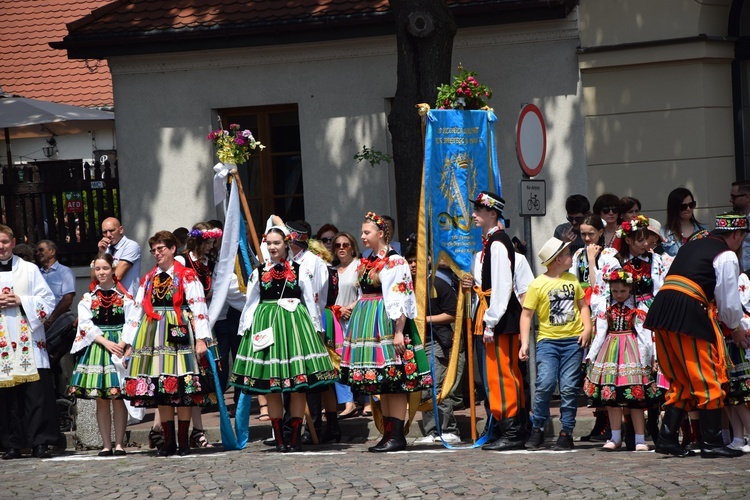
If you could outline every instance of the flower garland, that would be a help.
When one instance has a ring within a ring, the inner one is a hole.
[[[620,226],[616,232],[615,235],[616,238],[622,238],[641,229],[648,229],[649,223],[649,219],[643,215],[639,215],[630,221],[624,221]]]
[[[194,238],[207,239],[217,239],[222,237],[223,231],[219,228],[214,228],[206,230],[194,229],[190,230],[189,236]]]
[[[216,149],[216,153],[219,161],[225,164],[241,164],[245,162],[249,159],[252,150],[258,149],[262,150],[266,147],[258,141],[256,141],[251,132],[247,129],[240,131],[240,125],[236,124],[231,124],[228,130],[221,129],[210,132],[207,137],[207,140],[212,141]]]
[[[368,212],[365,216],[365,220],[374,223],[381,231],[385,229],[385,222],[383,218],[373,212]]]
[[[634,281],[633,275],[627,271],[621,270],[615,270],[605,273],[602,277],[603,280],[611,283],[614,282],[623,282],[631,285]]]
[[[484,98],[490,99],[492,96],[492,90],[484,84],[480,84],[476,79],[477,73],[468,71],[459,66],[459,74],[454,76],[452,84],[444,84],[437,88],[438,94],[436,105],[436,109],[443,109],[476,110],[481,109],[487,106]]]

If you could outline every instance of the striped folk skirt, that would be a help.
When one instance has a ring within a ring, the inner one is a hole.
[[[85,349],[72,374],[68,394],[85,399],[95,399],[99,398],[112,399],[122,398],[122,394],[119,377],[111,360],[111,354],[100,344],[94,342]],[[103,338],[119,344],[123,325],[110,326],[106,325],[97,325],[101,329]]]
[[[729,369],[728,377],[729,379],[729,389],[727,393],[727,403],[733,405],[744,404],[750,402],[750,362],[748,359],[746,350],[733,343],[731,339],[727,339],[726,344],[727,353],[731,360],[734,366]]]
[[[344,342],[341,365],[341,382],[350,386],[356,393],[373,394],[406,393],[430,388],[433,382],[428,361],[424,351],[422,342],[413,321],[407,319],[404,331],[406,350],[403,356],[398,355],[393,344],[394,332],[394,324],[385,311],[383,298],[361,298],[353,309]]]
[[[231,385],[253,393],[280,393],[304,391],[334,383],[338,378],[326,348],[320,335],[315,330],[307,308],[302,303],[292,312],[278,306],[276,300],[267,300],[261,302],[255,311],[251,328],[244,333],[233,368],[230,380]],[[257,351],[253,348],[252,339],[255,334],[272,326],[274,340],[273,344]]]
[[[130,400],[133,406],[146,407],[165,406],[208,406],[217,404],[213,375],[206,356],[199,362],[195,352],[195,340],[190,313],[187,307],[181,311],[183,324],[188,328],[189,342],[185,345],[168,342],[168,325],[178,325],[177,315],[172,307],[154,307],[154,311],[162,317],[159,321],[143,316],[135,338],[124,389],[126,399]],[[208,348],[214,350],[214,359],[218,359],[215,340],[207,340]]]
[[[613,333],[609,331],[596,358],[589,366],[585,377],[583,391],[591,401],[591,406],[616,406],[636,408],[644,408],[659,397],[661,392],[657,387],[650,370],[641,365],[636,335],[632,332]]]

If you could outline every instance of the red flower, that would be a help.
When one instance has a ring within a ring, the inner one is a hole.
[[[645,395],[645,392],[642,386],[638,385],[631,387],[631,395],[636,399],[640,400],[644,399]]]
[[[408,361],[414,358],[414,354],[412,351],[408,350],[404,352],[403,357],[404,360]]]
[[[371,380],[371,381],[376,379],[376,373],[372,370],[368,370],[365,374],[365,379],[367,380]]]
[[[363,376],[361,372],[359,371],[354,371],[352,374],[352,379],[357,382],[362,380],[363,378]]]
[[[398,288],[399,292],[405,292],[407,289],[406,283],[402,282],[398,284]]]
[[[614,393],[609,386],[604,386],[601,391],[601,399],[606,400],[613,399],[614,397]]]
[[[416,370],[416,363],[409,363],[405,364],[404,369],[406,374],[409,375],[413,374]]]
[[[115,299],[114,301],[114,305],[119,307],[123,305],[123,301],[121,297],[118,295]]]
[[[173,394],[177,392],[178,384],[176,377],[165,377],[163,384],[164,391],[169,394]]]
[[[39,313],[39,315],[40,319],[44,319],[47,315],[45,311],[43,310],[42,309]]]
[[[94,309],[96,309],[100,307],[100,303],[99,299],[93,299],[91,304],[91,308]]]
[[[128,379],[125,384],[125,391],[127,395],[131,396],[135,395],[136,388],[137,384],[137,380],[135,379]]]

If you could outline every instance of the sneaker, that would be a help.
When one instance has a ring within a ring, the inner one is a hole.
[[[742,451],[745,452],[744,448],[748,446],[745,444],[738,444],[733,442],[725,446],[728,448],[734,450]]]
[[[542,429],[538,428],[532,428],[530,436],[525,445],[526,448],[531,449],[539,449],[543,445],[544,441],[544,433]]]
[[[561,431],[555,444],[552,448],[553,451],[560,451],[571,450],[574,446],[573,442],[573,438],[571,434],[566,431]]]
[[[442,435],[442,439],[445,443],[450,444],[457,444],[461,442],[461,440],[459,436],[455,434],[451,433],[443,433]],[[436,437],[434,442],[438,443],[441,442],[440,437]]]
[[[432,435],[428,435],[414,441],[413,445],[421,445],[434,444],[437,437]]]

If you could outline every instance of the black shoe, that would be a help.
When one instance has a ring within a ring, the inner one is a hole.
[[[113,451],[110,449],[106,450],[103,450],[99,452],[97,456],[100,457],[104,457],[111,456],[113,455]]]
[[[565,451],[573,449],[574,445],[573,440],[573,436],[566,431],[561,431],[556,442],[551,449],[554,451]]]
[[[10,447],[2,456],[2,460],[18,459],[22,457],[21,451],[19,449],[11,448]]]
[[[656,444],[655,452],[657,453],[679,457],[694,455],[694,452],[686,450],[679,442],[679,434],[681,425],[688,413],[671,405],[666,405],[664,415],[662,422],[662,426],[659,432],[659,438]]]
[[[284,437],[282,419],[280,418],[271,418],[271,422],[273,430],[273,435],[271,439],[265,441],[263,443],[271,446],[275,446],[277,452],[287,452],[288,448],[287,444],[288,440]]]
[[[288,446],[288,451],[293,452],[302,452],[302,435],[301,437],[303,419],[298,417],[293,417],[290,422],[292,431],[290,440]]]
[[[390,417],[383,416],[383,424],[382,422],[383,430],[383,435],[379,442],[373,446],[369,447],[367,451],[374,452],[378,452],[382,447],[390,438],[392,431],[392,418]]]
[[[390,438],[381,445],[383,446],[370,448],[369,451],[376,452],[387,452],[400,451],[405,449],[407,445],[406,439],[404,435],[404,421],[391,416],[390,420],[392,429],[391,428]]]
[[[700,410],[701,450],[701,458],[735,458],[743,455],[743,451],[731,449],[725,446],[721,433],[722,409],[714,410]]]
[[[32,456],[38,458],[42,459],[51,458],[52,456],[48,449],[48,445],[38,445],[32,449]]]
[[[520,450],[525,449],[525,445],[524,441],[512,441],[505,437],[502,438],[482,446],[482,450],[491,451],[497,451]]]
[[[322,444],[339,443],[341,439],[341,432],[336,412],[326,412],[326,427],[322,434],[319,434],[319,443]]]
[[[523,409],[518,415],[498,421],[498,426],[501,432],[501,437],[483,446],[482,449],[489,451],[503,451],[521,449],[525,448],[526,435],[525,424],[528,419],[526,412]]]
[[[117,456],[123,456],[127,455],[127,452],[125,450],[119,449],[115,449],[114,451],[114,455]]]
[[[544,431],[539,428],[532,428],[532,430],[529,438],[525,444],[525,448],[535,450],[540,448],[544,443]]]
[[[301,439],[301,443],[305,445],[314,445],[311,434],[307,431],[306,431],[302,434]]]

